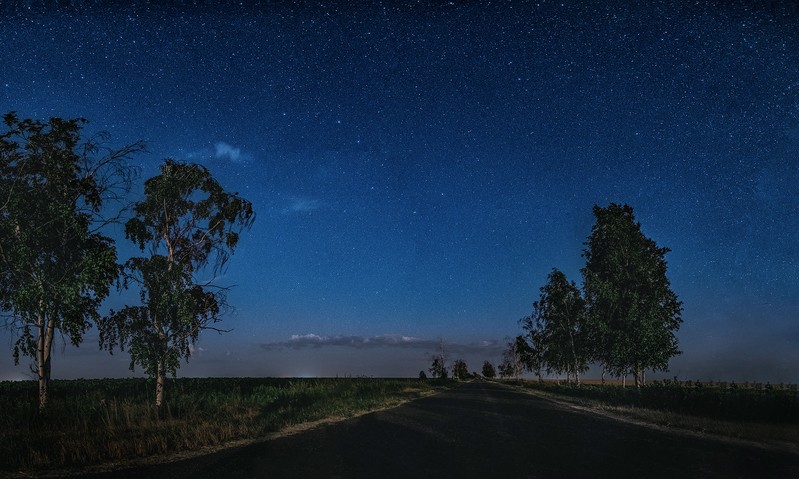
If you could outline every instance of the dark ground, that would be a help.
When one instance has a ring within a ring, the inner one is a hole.
[[[173,463],[88,476],[95,479],[156,477],[165,478],[214,477],[229,479],[245,478],[378,477],[441,478],[450,477],[525,478],[570,477],[725,477],[799,477],[799,455],[681,434],[664,432],[562,407],[551,402],[504,386],[485,382],[472,382],[443,393],[411,402],[396,408],[374,413],[258,444]]]

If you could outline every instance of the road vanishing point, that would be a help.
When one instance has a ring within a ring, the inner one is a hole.
[[[291,435],[186,460],[84,476],[94,478],[293,478],[592,478],[596,477],[671,478],[799,478],[799,455],[788,451],[693,434],[638,425],[571,407],[504,385],[482,381],[474,381],[400,406],[324,425]]]

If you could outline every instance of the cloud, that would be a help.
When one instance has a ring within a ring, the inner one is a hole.
[[[356,348],[389,346],[404,347],[418,347],[426,342],[418,338],[408,336],[390,335],[367,336],[349,335],[338,335],[327,337],[311,333],[303,335],[292,335],[288,341],[279,344],[289,346],[295,349],[301,349],[307,347],[338,346],[344,346]]]
[[[224,142],[219,142],[215,144],[215,158],[220,159],[227,159],[231,161],[236,163],[244,161],[246,159],[246,155],[242,155],[241,149]]]
[[[294,334],[287,341],[263,343],[259,346],[266,350],[277,350],[288,348],[297,350],[306,349],[315,349],[333,347],[360,349],[373,348],[391,348],[414,349],[437,351],[440,347],[440,339],[425,339],[412,336],[391,334],[367,336],[355,335],[343,335],[325,336],[312,333],[302,335]],[[489,355],[500,354],[505,347],[505,342],[494,340],[486,340],[477,342],[463,343],[444,342],[444,348],[448,355],[455,354],[483,353]]]
[[[326,205],[323,201],[316,199],[304,197],[291,197],[291,203],[288,208],[284,209],[284,214],[299,213],[305,213],[317,210],[326,206]]]
[[[200,354],[206,351],[207,350],[203,348],[192,344],[189,344],[189,350],[192,355]]]

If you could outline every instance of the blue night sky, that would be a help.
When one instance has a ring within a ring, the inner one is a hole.
[[[144,139],[150,152],[133,158],[148,179],[165,156],[206,165],[225,187],[252,201],[258,216],[217,283],[235,286],[227,297],[235,309],[221,325],[234,330],[222,336],[207,330],[180,376],[417,375],[443,340],[450,360],[463,357],[473,371],[485,360],[499,362],[506,337],[515,336],[553,266],[580,284],[581,250],[593,223],[593,204],[630,203],[646,234],[672,251],[667,257],[672,287],[684,304],[684,323],[678,334],[683,354],[673,359],[668,377],[799,382],[799,125],[799,11],[793,2],[650,2],[401,2],[307,5],[279,2],[264,6],[208,1],[205,6],[162,7],[146,1],[111,8],[89,0],[56,9],[39,7],[37,1],[0,4],[0,112],[15,111],[23,118],[86,117],[86,134],[108,130],[112,147]],[[100,353],[94,329],[79,348],[56,346],[54,377],[129,377],[127,353]],[[27,365],[13,366],[10,331],[1,332],[0,379],[27,377]],[[136,252],[119,231],[108,231],[118,239],[121,258]],[[136,300],[129,292],[109,299],[108,308]],[[130,199],[141,194],[141,181]]]

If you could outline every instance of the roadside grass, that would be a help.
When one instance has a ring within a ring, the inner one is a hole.
[[[442,383],[412,379],[339,378],[309,379],[239,378],[181,378],[168,380],[166,402],[160,413],[151,406],[155,385],[150,380],[136,379],[70,380],[52,381],[51,401],[45,414],[39,414],[36,403],[37,387],[35,382],[0,382],[0,472],[76,468],[198,449],[244,439],[255,439],[294,425],[334,417],[348,417],[361,412],[387,407],[432,393]]]
[[[537,394],[591,410],[618,416],[653,425],[773,445],[799,453],[799,397],[795,391],[788,389],[745,389],[657,383],[639,389],[632,387],[622,388],[617,385],[586,385],[578,386],[528,381],[506,382],[533,391]]]

